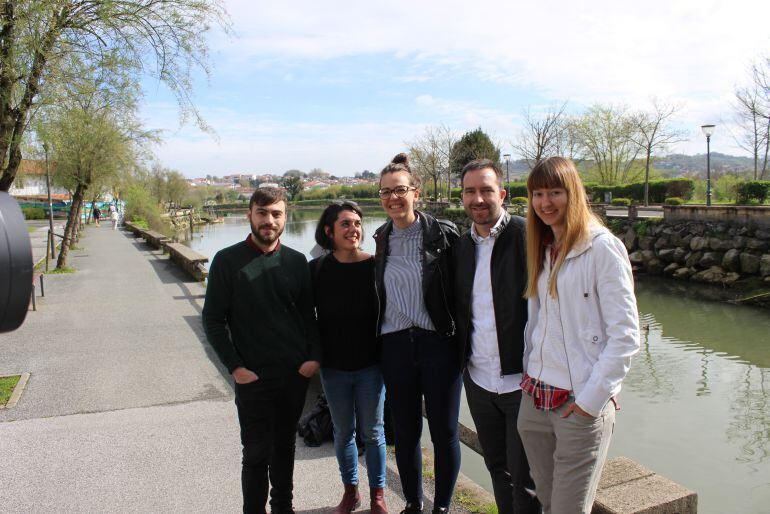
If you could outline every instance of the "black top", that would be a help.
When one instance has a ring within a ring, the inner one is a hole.
[[[316,310],[322,350],[322,367],[348,371],[359,370],[379,363],[381,350],[377,334],[377,320],[378,306],[374,283],[374,259],[370,258],[359,262],[351,263],[340,263],[331,254],[312,260],[310,264]]]
[[[289,376],[295,374],[304,361],[320,359],[320,347],[313,309],[311,281],[304,255],[284,245],[269,254],[264,254],[248,239],[217,252],[211,264],[202,316],[204,329],[210,343],[229,372],[242,365],[262,378]]]

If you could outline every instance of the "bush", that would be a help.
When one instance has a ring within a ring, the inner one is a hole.
[[[504,184],[504,189],[506,189],[511,197],[527,197],[528,193],[527,189],[526,182],[511,182]]]
[[[519,196],[511,198],[510,203],[514,205],[527,205],[528,203],[528,198],[526,197]]]
[[[761,204],[765,202],[770,192],[770,181],[748,181],[737,185],[736,189],[737,195],[736,203],[741,204],[745,204],[755,202]]]
[[[685,202],[682,198],[678,197],[671,197],[665,199],[664,204],[672,206],[683,205]]]
[[[619,206],[628,207],[632,204],[632,200],[627,198],[613,198],[611,202],[611,205],[615,206]]]
[[[46,215],[45,210],[41,207],[23,207],[22,210],[24,216],[26,220],[38,220],[45,219]]]
[[[696,186],[692,179],[687,179],[679,178],[677,179],[655,180],[649,180],[649,201],[652,203],[663,203],[666,197],[679,197],[687,200],[691,199]],[[604,193],[611,192],[613,197],[625,198],[633,200],[641,204],[644,200],[644,182],[636,182],[628,184],[607,186],[609,185],[587,184],[585,185],[588,196],[595,202],[604,203]]]

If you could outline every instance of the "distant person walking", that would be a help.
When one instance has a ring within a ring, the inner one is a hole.
[[[374,258],[359,248],[363,240],[362,211],[355,203],[348,201],[335,201],[323,211],[314,237],[321,247],[332,252],[310,262],[315,304],[322,347],[321,376],[334,427],[334,443],[336,456],[344,488],[342,499],[332,514],[348,514],[360,505],[358,462],[356,434],[363,440],[370,492],[370,508],[372,514],[388,514],[384,498],[386,451],[383,411],[385,392],[380,364],[381,348],[377,335],[378,304],[374,279]]]
[[[95,205],[94,205],[92,214],[93,214],[94,221],[96,226],[100,226],[101,210]]]
[[[292,514],[293,486],[296,428],[304,403],[309,379],[319,369],[320,347],[314,312],[310,273],[304,255],[280,243],[286,220],[286,197],[284,191],[276,188],[260,188],[250,198],[248,216],[252,232],[241,242],[217,252],[211,264],[202,316],[206,337],[233,378],[242,446],[242,488],[244,513],[265,514],[269,488],[271,512],[275,514]]]
[[[119,214],[116,209],[112,208],[111,209],[110,217],[112,224],[112,230],[117,230],[117,228],[119,220]]]
[[[525,335],[523,396],[518,419],[518,427],[536,486],[536,493],[545,513],[590,513],[615,422],[616,398],[630,366],[631,357],[640,349],[640,333],[632,272],[625,246],[591,213],[580,177],[572,161],[558,156],[539,161],[527,179],[529,201],[527,221],[528,323]]]

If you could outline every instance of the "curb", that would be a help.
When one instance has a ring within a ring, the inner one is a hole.
[[[21,373],[19,380],[16,385],[8,401],[5,405],[0,405],[0,409],[8,409],[12,408],[16,405],[20,398],[24,390],[29,379],[31,374],[29,372]]]

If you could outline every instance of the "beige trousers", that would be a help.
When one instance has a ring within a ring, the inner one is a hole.
[[[542,411],[535,409],[532,397],[523,393],[517,424],[535,485],[538,499],[542,505],[544,514],[566,514],[581,513],[590,514],[603,466],[606,459],[615,420],[615,411],[613,402],[608,403],[597,418],[588,418],[572,412],[567,418],[560,418],[572,399],[554,411]]]

